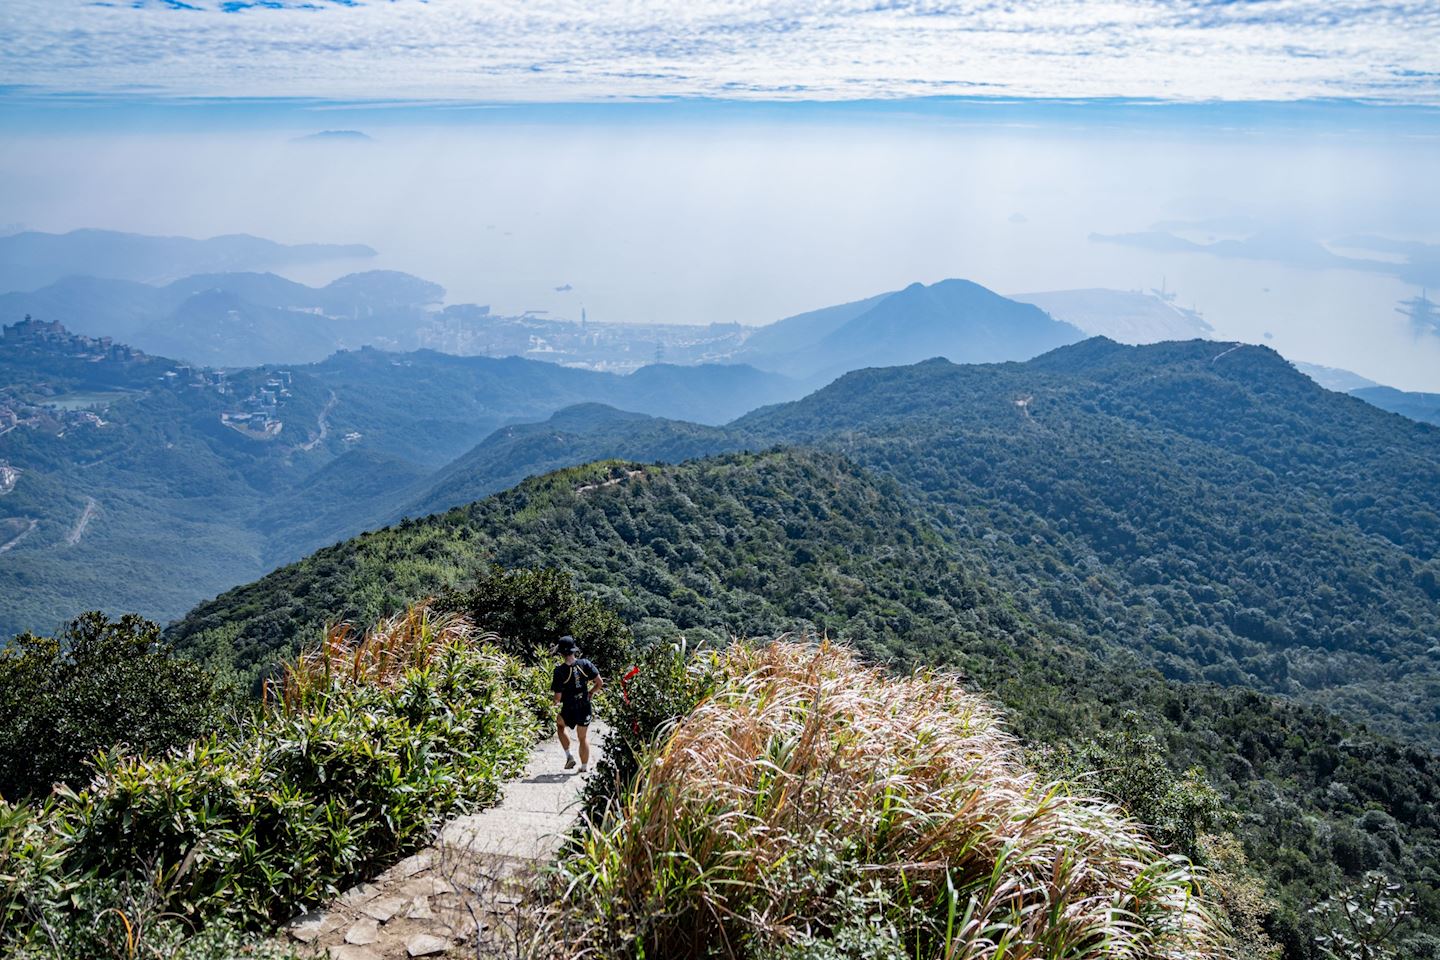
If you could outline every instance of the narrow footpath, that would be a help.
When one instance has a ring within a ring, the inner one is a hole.
[[[578,813],[582,776],[563,768],[564,757],[553,736],[535,747],[522,777],[505,785],[502,803],[478,814],[459,817],[445,824],[434,844],[393,866],[375,879],[345,892],[332,904],[294,920],[284,929],[288,938],[312,956],[343,960],[408,960],[415,957],[499,957],[513,951],[516,910],[537,868],[553,859]],[[592,769],[600,757],[606,729],[598,723],[591,728]]]

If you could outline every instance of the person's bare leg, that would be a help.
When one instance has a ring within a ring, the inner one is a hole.
[[[575,728],[579,745],[579,756],[581,767],[588,767],[589,759],[588,730],[588,726],[579,726]]]
[[[567,734],[567,729],[563,717],[557,720],[557,737],[562,748],[568,755],[570,751],[570,740]]]

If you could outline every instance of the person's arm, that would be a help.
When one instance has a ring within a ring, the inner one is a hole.
[[[562,686],[555,675],[552,672],[552,687],[553,701],[554,705],[559,706],[562,704]]]
[[[592,697],[600,692],[604,684],[603,678],[598,668],[591,664],[593,670],[595,671],[589,688],[588,695]]]

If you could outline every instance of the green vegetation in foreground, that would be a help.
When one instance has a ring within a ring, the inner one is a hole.
[[[194,662],[176,657],[170,649],[159,645],[160,631],[156,625],[130,614],[115,622],[94,611],[75,620],[57,637],[47,638],[26,634],[16,638],[0,654],[0,798],[14,799],[48,794],[54,784],[81,787],[91,776],[91,761],[98,751],[116,748],[152,755],[188,743],[217,722],[228,699],[217,678]]]
[[[258,674],[295,643],[314,642],[330,618],[364,621],[398,610],[407,600],[462,586],[494,565],[558,567],[587,595],[613,607],[641,640],[685,634],[691,641],[799,630],[827,631],[871,657],[904,668],[920,664],[955,667],[1007,708],[1011,727],[1031,745],[1119,750],[1116,763],[1134,762],[1123,745],[1101,739],[1106,731],[1127,730],[1153,741],[1176,777],[1197,766],[1269,889],[1264,927],[1293,960],[1317,957],[1312,907],[1373,868],[1403,880],[1415,902],[1415,929],[1440,926],[1440,762],[1432,752],[1376,734],[1321,709],[1242,689],[1167,680],[1136,657],[1118,654],[1037,612],[1022,612],[996,587],[997,573],[968,570],[904,497],[903,488],[828,454],[779,451],[644,468],[613,462],[560,471],[462,509],[362,535],[204,604],[167,634],[185,652]],[[1118,800],[1130,801],[1122,782],[1103,785]]]
[[[0,949],[6,957],[55,959],[157,957],[211,960],[234,956],[244,928],[259,930],[327,898],[430,840],[430,831],[443,819],[487,805],[522,767],[546,714],[546,678],[483,641],[463,619],[421,608],[380,624],[356,647],[341,632],[288,668],[282,688],[252,716],[169,752],[151,755],[101,754],[89,786],[29,804],[0,803]]]

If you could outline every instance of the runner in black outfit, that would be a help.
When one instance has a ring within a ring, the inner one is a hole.
[[[557,736],[566,756],[565,770],[573,769],[576,761],[571,749],[566,727],[574,728],[579,744],[580,773],[587,773],[589,760],[588,727],[592,718],[591,697],[603,688],[603,680],[598,669],[587,659],[578,658],[579,648],[572,636],[562,636],[557,645],[557,653],[563,656],[564,662],[554,668],[551,687],[556,705],[561,706],[557,722]]]

